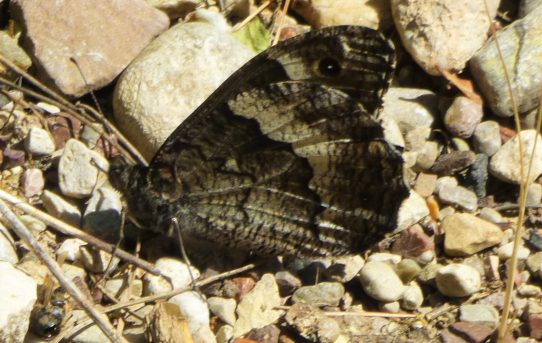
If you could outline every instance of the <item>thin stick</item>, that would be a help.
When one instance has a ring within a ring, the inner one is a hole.
[[[122,336],[117,334],[114,328],[110,323],[106,315],[98,310],[94,306],[77,287],[73,282],[65,278],[60,267],[53,258],[48,255],[46,250],[38,243],[27,228],[11,210],[4,201],[0,200],[0,213],[8,220],[19,237],[27,244],[40,260],[40,261],[46,265],[52,274],[56,277],[60,284],[75,300],[94,321],[107,337],[114,342],[127,342]]]
[[[44,222],[49,226],[64,234],[81,239],[89,244],[109,253],[113,253],[114,249],[114,245],[103,241],[92,236],[83,231],[65,223],[56,218],[49,215],[39,210],[27,203],[0,189],[0,199],[8,202],[17,208],[30,215]],[[121,249],[117,249],[114,255],[143,269],[156,275],[160,275],[160,271],[148,262],[137,257]]]
[[[236,25],[235,26],[232,30],[233,32],[237,31],[247,24],[249,22],[258,15],[266,8],[270,5],[271,1],[267,0],[269,1],[266,1],[261,5],[251,14],[247,17],[241,22]]]
[[[272,45],[273,46],[277,44],[280,38],[280,33],[281,33],[284,22],[284,18],[286,17],[290,4],[290,0],[286,0],[283,8],[281,12],[281,14],[277,27],[277,31],[275,32],[275,36]]]

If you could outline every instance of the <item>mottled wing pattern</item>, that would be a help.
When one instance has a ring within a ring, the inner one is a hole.
[[[366,28],[350,26],[318,30],[282,43],[257,56],[229,79],[169,137],[152,161],[149,168],[137,168],[132,172],[126,193],[131,210],[144,223],[164,230],[173,216],[179,219],[182,228],[194,235],[228,246],[252,250],[261,254],[314,255],[341,254],[358,251],[379,240],[394,227],[399,206],[408,193],[402,174],[403,163],[399,152],[383,139],[383,130],[377,118],[383,94],[387,89],[394,61],[392,45],[377,32]]]

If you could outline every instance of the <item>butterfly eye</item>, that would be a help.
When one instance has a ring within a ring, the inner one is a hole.
[[[337,76],[341,73],[341,67],[338,61],[337,60],[332,58],[327,57],[322,59],[321,59],[318,64],[318,69],[320,73],[324,76],[332,77]]]

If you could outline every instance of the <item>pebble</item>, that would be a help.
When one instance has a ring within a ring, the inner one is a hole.
[[[130,280],[124,275],[120,275],[107,280],[104,287],[111,294],[115,295],[119,299],[122,297],[127,300],[141,297],[143,290],[143,284],[142,280],[138,279]],[[129,288],[130,294],[125,294]]]
[[[15,20],[22,26],[26,38],[23,42],[25,49],[33,54],[32,58],[41,72],[42,81],[68,95],[77,97],[109,84],[144,47],[157,35],[169,26],[169,20],[164,13],[143,2],[120,0],[114,4],[106,0],[97,0],[90,3],[84,1],[60,2],[53,0],[46,0],[38,2],[19,1],[12,4],[11,10]],[[77,55],[77,59],[83,70],[85,78],[82,78],[79,70],[69,58]],[[104,13],[115,14],[115,20],[106,20]],[[53,53],[53,52],[70,51],[66,54]],[[68,17],[72,19],[69,21],[63,20]],[[129,11],[119,10],[129,8]],[[94,30],[87,30],[90,26]],[[52,41],[49,37],[56,37]]]
[[[431,168],[431,172],[436,174],[443,175],[451,175],[466,168],[470,166],[475,162],[476,154],[471,151],[452,151],[448,153],[440,155]]]
[[[451,264],[438,269],[435,279],[438,290],[445,296],[454,297],[464,297],[473,294],[479,290],[481,285],[481,280],[480,275],[477,270],[469,266],[460,264]]]
[[[400,129],[398,123],[393,119],[388,117],[384,117],[381,124],[384,130],[384,137],[386,141],[393,145],[404,148],[406,143]]]
[[[527,240],[527,243],[534,249],[538,251],[542,251],[542,232],[538,232],[533,230],[534,231],[531,231],[529,236]]]
[[[2,166],[4,170],[17,166],[21,166],[25,161],[26,156],[25,151],[14,146],[8,146],[3,150],[3,154],[0,154],[0,158],[3,162]]]
[[[229,76],[254,55],[250,50],[231,36],[224,28],[218,28],[206,22],[191,22],[174,25],[146,47],[122,74],[116,86],[114,97],[114,114],[120,129],[146,158],[150,159],[174,129],[206,99]]]
[[[478,198],[474,192],[464,187],[460,186],[456,186],[450,187],[444,186],[439,188],[438,197],[443,203],[452,205],[457,206],[467,211],[471,212],[475,211],[478,207]]]
[[[537,7],[541,4],[542,4],[540,0],[520,0],[519,2],[518,17],[520,17],[520,18],[525,16],[531,12]]]
[[[490,121],[484,121],[477,125],[475,130],[473,134],[473,144],[474,148],[477,152],[482,153],[488,156],[492,156],[500,149],[501,145],[501,141],[500,128],[499,124],[495,121],[488,120]]]
[[[104,186],[94,192],[88,202],[83,218],[83,229],[88,232],[97,237],[110,242],[116,242],[119,238],[120,234],[123,208],[120,196],[118,192],[108,187]]]
[[[396,272],[402,281],[402,282],[406,284],[413,280],[421,271],[422,269],[417,262],[411,259],[404,259],[396,265]]]
[[[390,9],[389,4],[377,2],[373,4],[369,2],[354,0],[345,0],[338,2],[331,0],[320,0],[316,1],[310,1],[306,3],[302,2],[298,3],[296,2],[292,3],[292,9],[302,17],[313,27],[322,27],[338,25],[359,25],[369,27],[375,29],[392,26],[393,22]]]
[[[111,270],[115,270],[121,260],[117,257],[114,257],[110,254],[102,250],[99,250],[89,246],[85,246],[80,248],[80,262],[84,265],[85,269],[91,272],[96,273],[104,273],[107,269]]]
[[[7,229],[4,225],[0,223],[0,261],[4,262],[8,262],[12,264],[16,264],[18,262],[18,258],[15,246],[15,242]]]
[[[312,286],[304,286],[296,290],[293,295],[292,298],[293,303],[297,303],[302,302],[319,306],[338,306],[342,297],[344,296],[345,291],[343,285],[337,282],[322,282]]]
[[[48,190],[44,190],[42,194],[41,199],[46,210],[49,214],[75,227],[79,227],[81,223],[81,214],[79,210],[76,206],[65,200],[60,196]]]
[[[83,281],[86,280],[87,274],[86,270],[80,266],[71,264],[69,263],[64,263],[61,265],[61,269],[66,279],[71,280],[78,279],[77,281],[85,282]]]
[[[499,261],[499,257],[495,255],[490,255],[485,257],[484,264],[484,274],[486,279],[491,281],[495,281],[500,280],[499,265],[500,265]]]
[[[18,67],[24,71],[28,70],[31,66],[32,62],[25,50],[20,47],[19,43],[19,35],[10,34],[9,30],[5,31],[0,31],[0,53],[6,58],[13,63]],[[5,67],[0,73],[4,77],[9,80],[16,80],[20,75]]]
[[[22,342],[28,330],[30,314],[37,299],[37,285],[35,281],[23,272],[17,269],[10,263],[0,261],[0,302],[3,306],[0,306],[0,336],[3,342]]]
[[[427,235],[419,224],[416,224],[401,232],[397,238],[393,243],[391,248],[391,252],[402,256],[403,257],[410,257],[415,258],[427,251],[433,251],[435,248],[433,238]]]
[[[466,63],[471,57],[485,42],[490,23],[483,1],[457,0],[448,0],[436,2],[424,2],[393,0],[391,6],[397,30],[405,48],[418,64],[428,73],[436,76],[441,75],[441,70],[448,71],[460,71],[464,69]],[[496,13],[497,6],[490,6],[490,17],[493,18]]]
[[[446,254],[450,256],[468,256],[490,247],[494,246],[502,242],[503,236],[503,232],[497,225],[478,218],[473,215],[466,213],[455,213],[444,218],[441,224],[441,230],[445,233],[444,244],[444,249]]]
[[[90,196],[94,190],[99,188],[107,179],[107,173],[109,166],[109,162],[100,154],[87,148],[84,144],[79,141],[74,139],[70,139],[65,146],[58,164],[59,186],[62,193],[67,196],[80,199]]]
[[[282,304],[276,283],[272,274],[264,274],[251,291],[244,296],[239,303],[236,311],[238,318],[234,326],[234,337],[238,337],[248,332],[254,328],[259,328],[273,323],[282,316],[282,311],[274,309]]]
[[[470,70],[476,84],[494,113],[499,116],[506,117],[514,116],[507,79],[511,82],[515,103],[520,114],[526,113],[534,109],[539,105],[540,89],[542,85],[542,80],[533,76],[533,70],[540,70],[542,66],[542,44],[539,39],[542,26],[540,19],[542,15],[542,7],[538,6],[522,19],[517,20],[499,31],[498,37],[500,53],[494,41],[495,37],[491,37],[469,62]],[[503,65],[507,66],[508,77],[504,74]]]
[[[497,224],[504,223],[505,221],[501,214],[496,210],[488,207],[483,207],[480,211],[478,215],[480,219],[481,219]]]
[[[489,169],[492,175],[503,181],[515,184],[519,184],[521,179],[520,157],[518,153],[519,135],[523,143],[524,152],[523,161],[525,174],[529,167],[529,161],[532,156],[533,160],[529,181],[529,183],[534,181],[542,172],[542,144],[536,144],[536,148],[533,156],[532,152],[537,135],[539,143],[542,139],[536,130],[525,130],[508,140],[490,160]]]
[[[376,300],[384,302],[392,302],[400,299],[405,290],[405,287],[399,277],[388,263],[376,261],[368,261],[361,270],[359,278],[364,291],[367,295]]]
[[[528,267],[532,274],[538,275],[541,280],[542,278],[542,252],[537,252],[527,257],[526,263]]]
[[[540,314],[533,314],[529,316],[528,320],[530,331],[530,337],[537,340],[542,340],[542,313],[538,313]]]
[[[464,304],[459,307],[459,318],[461,321],[488,326],[492,328],[496,328],[498,324],[499,320],[499,313],[497,309],[493,306],[489,305],[471,304]]]
[[[23,193],[25,197],[30,198],[34,196],[40,195],[43,191],[45,185],[45,181],[43,176],[43,172],[37,168],[29,168],[24,171],[22,178],[22,183]]]
[[[498,251],[498,255],[501,260],[507,260],[511,258],[514,244],[514,242],[510,242],[503,245],[499,247]],[[522,245],[521,244],[518,248],[517,257],[519,260],[525,260],[529,257],[530,253],[529,249]]]
[[[431,127],[427,126],[422,126],[413,128],[406,133],[405,138],[405,146],[408,151],[418,151],[422,150],[426,142],[428,141],[431,134]]]
[[[223,322],[232,326],[234,325],[236,320],[235,311],[237,304],[235,300],[226,298],[218,297],[211,297],[206,301],[208,302],[210,311],[215,315]]]
[[[437,142],[433,141],[426,141],[423,146],[418,152],[415,165],[414,166],[414,170],[426,171],[431,170],[440,152],[440,148]]]
[[[230,325],[223,325],[217,330],[216,335],[217,343],[230,343],[232,338],[233,338],[233,327]]]
[[[408,310],[412,310],[410,311],[417,310],[422,305],[424,298],[422,291],[418,284],[415,282],[411,282],[406,288],[404,292],[400,301],[401,308]]]
[[[168,302],[178,305],[183,315],[187,320],[190,331],[195,342],[211,342],[215,341],[214,335],[209,326],[210,321],[209,310],[206,300],[197,291],[189,291],[177,295],[169,299]]]
[[[458,182],[456,178],[452,176],[444,176],[437,179],[436,184],[435,192],[438,194],[441,190],[443,188],[449,188],[458,186]]]
[[[528,206],[535,206],[540,204],[542,199],[542,185],[538,183],[531,183],[533,184],[529,184],[527,189],[526,204]],[[519,204],[519,199],[518,202]]]
[[[374,253],[370,255],[367,259],[367,262],[382,262],[394,265],[398,264],[402,259],[401,255],[389,253],[384,252],[378,253]]]
[[[420,196],[425,197],[432,195],[436,187],[437,175],[420,172],[417,176],[415,186],[414,184],[414,189]]]
[[[383,312],[392,313],[396,313],[400,312],[401,306],[399,301],[392,301],[394,302],[382,303],[381,303],[379,307]]]
[[[286,296],[291,294],[298,288],[302,286],[301,280],[290,272],[288,271],[280,271],[275,274],[275,279],[279,288],[281,296]]]
[[[102,124],[94,123],[90,125],[85,125],[82,130],[80,135],[79,140],[91,149],[95,149],[99,140],[101,136],[100,132],[104,132]]]
[[[424,89],[391,87],[384,97],[384,106],[380,117],[384,118],[388,117],[396,121],[403,134],[408,132],[415,128],[422,127],[431,127],[438,113],[438,98],[435,93]]]
[[[337,343],[346,341],[343,339],[339,338],[342,330],[337,321],[333,318],[325,315],[324,312],[317,307],[307,304],[293,304],[286,314],[285,319],[289,326],[294,328],[299,334],[301,336],[313,342],[337,342]]]
[[[81,256],[80,253],[80,248],[88,244],[84,241],[76,238],[68,238],[62,242],[60,246],[56,252],[57,256],[63,256],[63,259],[70,262],[75,262],[79,260]]]
[[[538,297],[542,294],[542,290],[539,286],[527,284],[521,284],[517,289],[518,294],[523,297]]]
[[[487,155],[483,154],[477,154],[474,163],[470,167],[467,172],[466,179],[466,183],[475,193],[478,198],[485,198],[487,195],[488,169],[489,159]]]
[[[145,274],[144,279],[146,283],[148,294],[157,294],[180,288],[188,287],[192,282],[191,273],[195,281],[199,278],[200,274],[199,270],[192,266],[190,267],[186,264],[178,259],[167,257],[161,257],[155,263],[155,267],[159,270],[161,274],[167,277],[167,279],[162,276],[150,274],[150,273]]]
[[[446,112],[444,118],[444,123],[448,131],[453,135],[466,139],[471,137],[475,129],[480,122],[483,116],[483,109],[481,104],[475,102],[464,96],[457,96],[454,100]]]
[[[485,325],[477,324],[466,322],[461,322],[461,321],[453,324],[449,327],[450,331],[460,336],[458,343],[468,342],[472,342],[481,343],[486,341],[493,333],[494,329]],[[466,337],[467,341],[461,339]],[[444,343],[448,343],[453,341],[447,341]]]
[[[30,154],[38,156],[51,155],[55,150],[55,145],[54,141],[49,133],[45,130],[41,128],[32,127],[29,131],[25,139],[24,144],[26,151]]]
[[[344,283],[351,281],[359,272],[365,263],[365,260],[359,255],[352,255],[348,256],[345,256],[334,258],[332,263],[325,271],[326,279],[337,282]]]
[[[409,197],[401,204],[398,215],[397,226],[397,230],[395,231],[400,231],[409,227],[413,225],[429,215],[429,210],[426,203],[425,199],[418,194],[414,191],[411,191]]]

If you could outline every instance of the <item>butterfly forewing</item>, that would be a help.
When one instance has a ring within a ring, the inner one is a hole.
[[[234,74],[167,139],[147,169],[139,168],[133,172],[125,194],[130,205],[144,224],[161,231],[175,216],[187,232],[223,245],[252,250],[262,254],[310,255],[344,254],[368,247],[394,227],[399,206],[408,193],[402,174],[403,163],[399,152],[384,140],[378,114],[393,68],[393,46],[377,32],[366,28],[347,26],[318,30],[282,43],[259,55]]]

